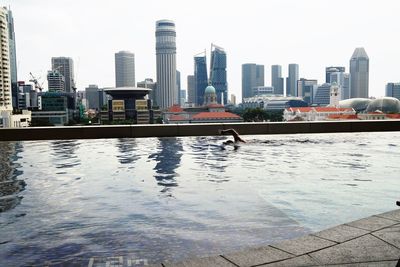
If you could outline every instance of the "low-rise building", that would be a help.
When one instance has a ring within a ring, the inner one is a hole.
[[[336,115],[355,115],[356,113],[354,109],[350,108],[325,107],[324,107],[299,107],[295,108],[289,108],[285,109],[283,116],[285,121],[319,121],[328,120],[329,116]]]

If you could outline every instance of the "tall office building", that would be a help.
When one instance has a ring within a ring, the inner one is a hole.
[[[223,48],[217,46],[212,44],[211,49],[210,77],[210,82],[212,86],[216,89],[217,98],[217,102],[224,105],[227,104],[228,98],[227,100],[228,94],[227,74],[226,70],[227,64],[227,58],[226,53]]]
[[[262,87],[264,86],[264,65],[258,65],[251,63],[247,63],[249,64],[242,64],[242,103],[244,98],[246,98],[254,96],[253,89],[253,88]]]
[[[345,72],[345,67],[338,66],[334,67],[336,66],[329,66],[331,67],[326,67],[325,70],[325,83],[331,83],[331,74],[334,73],[340,72],[343,73]]]
[[[6,18],[7,18],[8,29],[9,35],[8,33],[9,43],[9,50],[10,66],[11,76],[12,98],[12,102],[13,108],[17,108],[18,106],[18,85],[17,70],[16,49],[16,45],[14,27],[14,22],[12,12],[11,10],[7,10]]]
[[[1,34],[0,43],[0,52],[1,50],[0,59],[0,70],[1,68],[0,77],[0,116],[2,111],[11,112],[13,108],[12,104],[12,95],[10,65],[9,48],[10,50],[9,41],[8,23],[7,20],[8,12],[6,8],[0,8],[0,36]]]
[[[313,104],[314,94],[315,96],[316,91],[318,84],[317,86],[318,81],[313,79],[311,80],[302,78],[297,81],[297,86],[296,86],[298,94],[297,96],[302,97],[305,102],[309,105]]]
[[[157,86],[156,101],[161,109],[166,109],[171,106],[178,103],[177,101],[176,74],[176,38],[175,23],[170,20],[160,20],[156,22],[156,54],[157,76]]]
[[[155,96],[157,84],[151,78],[147,78],[143,81],[141,81],[137,83],[137,87],[141,88],[145,88],[152,89],[151,93],[150,91],[149,94],[149,99],[151,99],[154,103],[156,100],[156,96]]]
[[[350,96],[352,98],[369,98],[369,58],[364,48],[356,48],[350,60],[350,72],[351,78],[350,76],[351,81]]]
[[[65,92],[70,93],[74,92],[76,88],[75,89],[74,73],[74,69],[73,62],[72,58],[66,57],[52,57],[51,61],[52,63],[52,69],[53,71],[57,70],[58,71],[64,76],[65,80]]]
[[[272,65],[271,68],[271,84],[273,88],[274,86],[274,94],[284,95],[284,80],[282,76],[282,69],[280,65]]]
[[[187,84],[188,102],[193,103],[197,102],[196,101],[195,84],[195,76],[193,75],[188,75],[187,78]]]
[[[116,87],[135,87],[136,83],[135,82],[135,62],[134,53],[132,53],[128,51],[121,51],[117,53],[115,53],[115,75]]]
[[[325,106],[329,105],[330,103],[331,84],[327,83],[325,83],[323,84],[318,86],[315,92],[313,103],[314,105]]]
[[[177,100],[176,100],[179,105],[184,104],[182,103],[181,102],[181,76],[180,71],[176,70],[176,84],[177,82],[176,88],[177,92],[176,97],[177,95]]]
[[[57,70],[52,70],[54,71],[48,71],[47,78],[48,84],[48,88],[49,92],[65,92],[65,79],[63,75]]]
[[[85,106],[89,109],[91,109],[100,110],[101,106],[100,105],[100,100],[99,89],[97,85],[94,85],[92,84],[85,88],[86,103],[87,105]]]
[[[208,86],[208,82],[207,67],[206,55],[202,56],[195,56],[194,59],[194,73],[195,85],[194,83],[195,89],[195,102],[194,102],[196,106],[200,106],[203,105],[204,101],[205,88]]]
[[[386,96],[391,97],[392,97],[396,98],[400,100],[400,83],[387,83],[386,88]]]
[[[350,74],[342,72],[333,72],[331,73],[330,74],[330,80],[333,85],[334,81],[339,87],[340,91],[340,96],[341,100],[348,99],[350,98]]]
[[[288,76],[286,82],[286,95],[289,96],[298,96],[297,87],[297,81],[299,78],[299,65],[297,64],[289,64],[288,69]]]

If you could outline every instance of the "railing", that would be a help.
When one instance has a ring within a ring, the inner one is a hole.
[[[234,128],[242,135],[275,134],[319,133],[350,132],[400,131],[400,120],[381,120],[379,121],[341,121],[307,122],[273,122],[251,123],[223,123],[191,124],[151,124],[146,125],[90,126],[41,127],[19,128],[14,128],[0,129],[0,141],[41,140],[74,139],[124,138],[159,137],[190,136],[211,136],[218,135],[218,130],[223,129]]]

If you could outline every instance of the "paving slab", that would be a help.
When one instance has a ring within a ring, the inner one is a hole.
[[[388,219],[395,220],[400,222],[400,209],[396,210],[395,210],[384,213],[377,215],[376,216]]]
[[[373,233],[374,236],[378,237],[383,240],[400,249],[400,224],[397,224],[397,225],[387,228],[381,230]],[[399,257],[400,259],[400,254]]]
[[[396,224],[399,222],[389,219],[387,219],[375,216],[371,216],[371,217],[364,218],[359,220],[348,223],[346,223],[346,225],[366,230],[371,231],[376,231]]]
[[[298,267],[313,266],[319,266],[320,264],[307,255],[303,255],[297,257],[281,261],[273,263],[262,265],[258,265],[261,267],[290,267],[294,266]]]
[[[245,251],[223,255],[223,257],[236,264],[242,267],[247,267],[264,264],[282,260],[294,257],[295,256],[272,247],[268,247],[264,247],[252,249]]]
[[[313,235],[322,238],[330,240],[336,242],[341,243],[369,233],[369,231],[353,227],[346,225],[341,225],[325,230],[312,234]]]
[[[297,255],[295,256],[301,255],[315,251],[335,245],[337,243],[330,241],[314,236],[309,235],[307,236],[301,237],[297,239],[289,240],[284,241],[277,244],[271,246],[292,254]]]
[[[223,267],[236,267],[236,266],[220,256],[215,257],[199,258],[185,261],[177,263],[164,263],[162,264],[166,267],[204,267],[208,266]]]
[[[400,250],[369,234],[340,244],[335,246],[312,253],[309,255],[314,259],[323,264],[341,264],[350,263],[373,262],[396,260],[400,257]]]

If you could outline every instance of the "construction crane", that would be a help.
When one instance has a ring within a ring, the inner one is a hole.
[[[31,79],[29,81],[34,83],[35,87],[35,89],[40,91],[41,93],[43,89],[43,83],[45,82],[43,82],[40,84],[37,78],[30,72]]]

